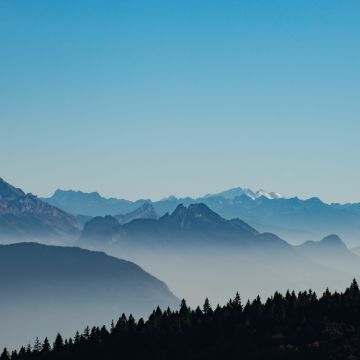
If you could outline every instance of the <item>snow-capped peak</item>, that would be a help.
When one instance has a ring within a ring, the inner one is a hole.
[[[269,199],[279,199],[283,197],[281,194],[274,192],[268,192],[262,189],[261,189],[256,192],[256,198],[263,196]]]
[[[280,194],[275,192],[268,192],[263,189],[257,190],[259,191],[254,191],[248,188],[244,188],[238,187],[237,188],[233,188],[216,194],[210,194],[205,196],[207,197],[214,196],[218,196],[222,197],[226,199],[233,199],[240,196],[245,195],[250,198],[254,200],[262,196],[272,200],[273,199],[279,199],[284,197]]]

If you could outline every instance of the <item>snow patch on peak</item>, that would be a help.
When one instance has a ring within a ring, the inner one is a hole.
[[[272,200],[273,199],[279,199],[284,197],[280,194],[275,192],[268,192],[262,189],[261,189],[256,192],[256,198],[257,198],[262,196]]]
[[[280,194],[275,192],[267,192],[266,190],[262,189],[255,191],[249,188],[245,188],[237,187],[215,194],[211,194],[204,196],[207,197],[212,197],[216,196],[218,197],[222,197],[229,200],[234,199],[237,197],[245,195],[253,200],[258,199],[256,198],[264,197],[271,200],[283,198],[284,197]]]

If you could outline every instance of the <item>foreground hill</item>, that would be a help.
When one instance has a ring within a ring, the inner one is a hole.
[[[155,212],[161,216],[174,211],[178,205],[182,204],[186,206],[196,203],[204,203],[211,209],[226,219],[240,218],[259,230],[263,232],[272,232],[294,243],[300,243],[312,238],[320,238],[330,233],[335,233],[355,245],[358,244],[360,236],[360,204],[328,204],[315,197],[304,200],[297,198],[284,198],[274,192],[256,191],[239,188],[235,188],[216,194],[195,198],[177,198],[173,196],[157,201],[152,202]],[[111,198],[107,199],[96,193],[85,193],[81,192],[57,190],[53,196],[44,200],[72,214],[81,214],[95,216],[114,215],[131,212],[148,201],[142,200],[132,201]]]
[[[20,189],[14,187],[0,178],[0,240],[11,241],[21,239],[34,240],[43,239],[50,240],[54,238],[74,238],[78,236],[79,232],[79,227],[75,217],[43,201],[31,194],[26,194]]]
[[[88,322],[95,323],[106,320],[110,321],[118,312],[131,312],[137,315],[143,315],[155,306],[177,306],[178,300],[169,290],[165,284],[149,274],[133,263],[109,256],[104,253],[85,250],[78,248],[47,246],[34,243],[21,243],[0,246],[0,316],[2,323],[9,325],[1,327],[0,334],[1,343],[25,342],[35,334],[54,333],[61,330],[67,333]]]
[[[356,280],[342,293],[332,293],[327,290],[319,299],[313,291],[291,292],[281,295],[278,291],[263,303],[259,297],[243,305],[238,294],[224,306],[213,309],[207,299],[202,309],[191,310],[183,300],[179,311],[163,311],[158,307],[145,322],[142,318],[136,322],[133,317],[123,315],[109,330],[105,327],[86,328],[84,332],[64,342],[62,336],[58,335],[52,348],[47,338],[43,343],[37,343],[33,351],[21,350],[12,354],[11,360],[31,360],[40,358],[45,360],[66,359],[101,359],[105,360],[120,359],[136,359],[147,360],[170,359],[177,360],[242,359],[246,360],[265,359],[309,360],[348,359],[360,359],[360,292]],[[10,358],[8,351],[4,349],[2,360]]]

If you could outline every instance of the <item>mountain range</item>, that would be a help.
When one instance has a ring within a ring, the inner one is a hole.
[[[135,261],[159,276],[174,287],[176,293],[186,295],[192,303],[196,304],[206,294],[219,303],[225,300],[234,287],[247,297],[255,295],[254,289],[262,288],[262,295],[267,296],[277,289],[286,291],[288,288],[297,289],[308,286],[322,292],[324,283],[336,289],[340,288],[360,273],[360,257],[351,252],[342,240],[336,235],[330,235],[319,241],[309,241],[299,246],[292,245],[274,234],[261,232],[239,219],[226,219],[217,214],[204,204],[179,205],[172,213],[168,213],[157,219],[138,219],[122,225],[114,216],[96,217],[86,223],[80,237],[81,246],[98,249],[105,249],[109,252]]]
[[[0,312],[1,322],[8,325],[0,328],[0,337],[2,345],[17,345],[28,341],[36,336],[55,335],[57,331],[64,331],[71,336],[77,328],[83,328],[87,325],[109,321],[123,312],[137,316],[143,316],[156,306],[177,308],[179,301],[170,291],[165,284],[145,271],[134,263],[109,256],[102,252],[96,252],[73,247],[46,246],[35,243],[18,243],[9,245],[0,245]],[[57,324],[59,328],[53,328],[51,324]]]
[[[108,198],[103,197],[97,192],[86,193],[79,191],[70,190],[66,191],[58,189],[50,198],[42,198],[42,200],[67,212],[74,215],[84,215],[94,217],[94,216],[115,215],[129,213],[136,210],[146,202],[146,200],[131,201],[122,199]]]
[[[262,232],[272,232],[294,244],[298,244],[313,238],[321,238],[330,233],[336,233],[349,244],[355,246],[359,244],[360,238],[360,204],[328,204],[315,197],[303,200],[296,197],[290,198],[283,197],[279,194],[262,190],[256,191],[240,188],[235,188],[217,194],[207,195],[195,199],[190,197],[180,198],[171,196],[158,201],[143,200],[131,201],[127,200],[101,197],[98,193],[86,193],[70,191],[57,190],[52,197],[42,199],[74,215],[102,216],[109,215],[115,216],[119,214],[132,212],[146,203],[151,203],[158,216],[173,212],[179,204],[186,206],[196,203],[204,203],[211,209],[226,219],[240,218]]]
[[[243,252],[249,250],[262,250],[279,255],[280,250],[290,255],[295,253],[330,267],[341,269],[353,264],[355,271],[360,271],[360,258],[346,246],[338,235],[329,235],[318,241],[307,241],[295,247],[273,233],[262,233],[238,218],[228,220],[213,211],[204,203],[185,205],[180,204],[172,213],[167,213],[160,218],[148,219],[141,218],[121,224],[117,218],[109,215],[102,217],[95,217],[86,223],[80,237],[80,244],[90,244],[118,246],[122,248],[142,246],[153,248],[181,248],[194,249],[199,248],[203,251],[211,247],[237,249]]]
[[[0,236],[2,240],[13,241],[19,239],[36,240],[40,239],[65,238],[74,238],[78,236],[80,228],[75,217],[58,208],[51,205],[41,200],[37,197],[31,194],[25,194],[22,190],[11,185],[0,178]]]
[[[249,249],[254,247],[267,245],[274,248],[281,244],[284,248],[289,247],[287,243],[273,234],[261,234],[242,220],[238,219],[226,220],[212,210],[203,203],[186,206],[180,204],[171,214],[167,213],[158,219],[137,219],[122,225],[116,218],[109,215],[102,217],[96,217],[86,223],[81,235],[81,243],[92,242],[98,242],[123,246],[148,246],[153,248],[160,247],[207,247],[211,246],[224,247],[231,245]]]
[[[187,297],[192,304],[197,305],[206,295],[220,303],[226,300],[234,291],[239,290],[246,298],[258,294],[259,288],[265,297],[277,290],[297,289],[311,287],[321,292],[324,282],[336,290],[347,285],[352,278],[360,273],[360,258],[348,249],[339,236],[308,236],[305,240],[325,238],[320,241],[308,241],[296,247],[284,238],[253,224],[256,220],[264,223],[271,220],[272,229],[278,224],[284,227],[295,223],[301,225],[304,230],[322,224],[324,235],[331,233],[332,225],[342,222],[350,227],[356,219],[357,205],[328,205],[315,198],[307,200],[265,196],[251,197],[239,190],[223,195],[207,195],[198,203],[191,198],[179,199],[172,197],[156,202],[141,200],[133,202],[119,200],[123,208],[114,207],[114,215],[94,216],[82,214],[84,227],[80,232],[79,217],[64,211],[2,181],[0,191],[3,208],[1,216],[6,218],[13,208],[19,209],[14,220],[15,229],[21,226],[24,216],[31,220],[22,233],[22,241],[29,241],[34,233],[46,226],[63,229],[62,235],[77,233],[72,243],[79,246],[97,250],[104,250],[115,256],[133,261],[171,285],[176,294]],[[97,210],[111,199],[103,201],[100,195],[94,195],[98,202]],[[21,207],[24,198],[35,199],[29,207]],[[57,267],[66,271],[69,265],[65,258]],[[238,217],[239,212],[255,220],[251,223]],[[73,225],[68,228],[59,226],[59,218],[67,225],[66,218]],[[93,262],[94,278],[102,265]],[[78,193],[71,192],[62,198],[75,195],[77,199]],[[81,194],[82,199],[87,199],[89,195]],[[29,297],[21,295],[18,299],[25,299]],[[85,202],[91,210],[91,202]],[[112,199],[111,203],[117,203],[116,199]],[[78,202],[78,209],[83,209]]]

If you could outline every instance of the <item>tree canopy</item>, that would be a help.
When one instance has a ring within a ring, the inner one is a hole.
[[[18,352],[14,351],[10,354],[7,349],[3,349],[0,360],[18,360],[99,359],[103,360],[130,359],[138,360],[185,359],[306,359],[360,359],[360,289],[355,279],[343,293],[325,291],[320,298],[311,290],[296,293],[288,291],[284,295],[277,292],[263,303],[259,297],[242,305],[239,293],[225,305],[212,308],[207,298],[202,309],[192,309],[182,300],[179,310],[173,311],[169,309],[163,310],[158,307],[150,315],[148,320],[140,319],[136,321],[133,316],[122,314],[118,320],[112,324],[109,330],[105,327],[86,327],[82,333],[77,332],[73,338],[64,340],[59,333],[52,346],[47,338],[42,343],[37,339],[33,346],[22,347]]]

